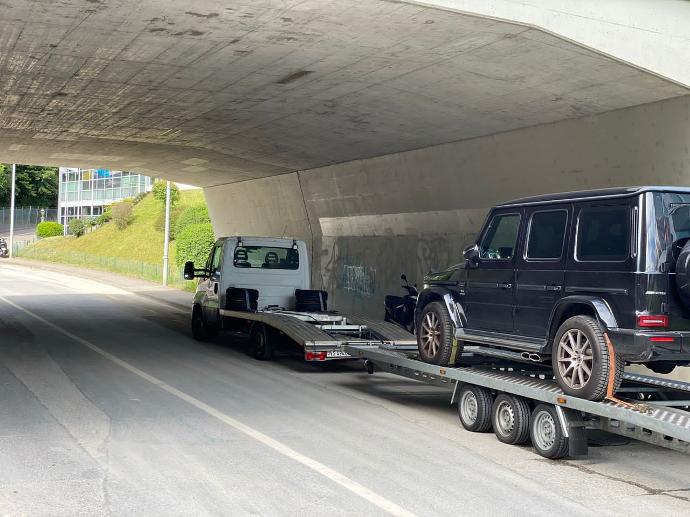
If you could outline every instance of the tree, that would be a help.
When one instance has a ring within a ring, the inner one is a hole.
[[[76,218],[78,219],[71,219],[68,224],[68,227],[71,234],[78,238],[84,235],[86,227],[84,220]]]
[[[125,201],[127,200],[112,204],[112,218],[116,226],[120,230],[124,230],[129,225],[133,218],[133,205],[131,201]]]
[[[166,199],[166,181],[160,180],[155,182],[152,188],[154,198],[161,202],[164,206]],[[176,184],[171,182],[171,192],[170,196],[171,200],[171,206],[174,206],[180,198],[180,194],[179,189]]]
[[[16,206],[30,206],[53,207],[57,206],[58,188],[58,168],[27,165],[16,165]],[[11,193],[11,167],[3,163],[0,167],[0,205],[9,205]]]

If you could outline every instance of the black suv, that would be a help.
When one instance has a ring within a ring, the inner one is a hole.
[[[658,373],[669,373],[676,366],[690,364],[690,189],[674,187],[633,187],[553,194],[507,202],[492,209],[475,245],[464,250],[465,263],[442,272],[428,274],[415,311],[418,347],[422,360],[439,365],[454,364],[462,349],[484,355],[526,361],[551,362],[555,378],[565,393],[594,401],[603,399],[610,381],[617,388],[622,378],[624,363],[643,363]],[[613,359],[604,335],[609,337],[616,355]]]

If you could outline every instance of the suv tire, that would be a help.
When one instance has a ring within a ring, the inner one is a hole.
[[[441,302],[431,302],[423,309],[416,332],[419,353],[422,360],[427,363],[443,366],[448,366],[453,349],[453,326],[446,306]]]
[[[598,401],[603,400],[606,394],[610,376],[614,376],[614,391],[620,386],[624,371],[624,362],[616,361],[615,371],[610,371],[609,352],[602,332],[596,320],[590,316],[579,315],[568,319],[561,325],[556,334],[552,348],[552,363],[554,375],[559,386],[566,394],[587,400]]]

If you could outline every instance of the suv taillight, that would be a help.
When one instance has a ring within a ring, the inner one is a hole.
[[[650,328],[664,328],[668,326],[668,315],[637,315],[637,324],[639,327]]]

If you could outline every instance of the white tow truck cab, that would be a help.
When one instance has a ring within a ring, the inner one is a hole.
[[[345,344],[354,343],[399,347],[416,347],[416,338],[395,325],[360,317],[350,317],[328,309],[327,292],[310,289],[310,272],[307,246],[303,241],[283,238],[238,236],[218,238],[203,269],[190,262],[186,263],[184,273],[186,279],[199,278],[192,308],[192,333],[196,339],[205,340],[222,330],[249,336],[252,354],[259,359],[270,359],[277,349],[302,349],[306,360],[311,361],[351,358],[342,348]]]

